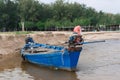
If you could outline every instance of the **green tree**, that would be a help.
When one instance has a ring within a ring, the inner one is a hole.
[[[44,22],[38,21],[36,24],[37,28],[40,30],[44,30],[45,24]]]
[[[36,20],[36,16],[39,14],[36,14],[37,9],[36,6],[38,5],[38,1],[32,0],[18,0],[18,5],[19,13],[21,14],[19,14],[21,21],[21,23],[23,31],[24,31],[24,22],[27,21],[32,21]]]
[[[4,28],[5,30],[6,32],[6,30],[9,31],[10,30],[11,31],[15,29],[17,25],[17,23],[19,20],[17,17],[17,5],[13,2],[10,0],[0,0],[0,24],[1,22],[0,26]]]

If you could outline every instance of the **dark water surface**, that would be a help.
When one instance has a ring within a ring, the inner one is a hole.
[[[83,50],[80,57],[77,69],[79,70],[75,72],[61,71],[63,70],[56,70],[44,67],[43,67],[29,63],[22,62],[22,60],[19,54],[17,54],[14,56],[10,58],[4,60],[0,60],[0,80],[98,80],[96,79],[103,80],[119,80],[120,78],[120,40],[108,40],[104,43],[87,44],[83,46]]]

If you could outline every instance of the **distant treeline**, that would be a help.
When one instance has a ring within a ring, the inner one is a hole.
[[[115,24],[120,24],[120,14],[115,14],[105,13],[101,11],[98,12],[94,9],[83,4],[77,3],[76,2],[74,3],[64,2],[64,0],[57,0],[53,3],[47,4],[41,2],[37,0],[0,0],[0,31],[18,31],[22,29],[23,26],[27,31],[36,31],[48,29],[54,27],[61,28],[59,27],[65,26],[69,27],[77,25],[86,26],[101,26]]]

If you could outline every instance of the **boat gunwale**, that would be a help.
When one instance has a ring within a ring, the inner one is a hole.
[[[61,52],[63,51],[58,51],[48,52],[50,53],[46,52],[36,53],[30,53],[22,51],[21,50],[21,54],[30,55],[43,55],[47,54],[45,55],[50,54],[59,54],[55,52]]]

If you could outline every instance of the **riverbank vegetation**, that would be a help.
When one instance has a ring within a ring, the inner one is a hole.
[[[18,31],[26,29],[24,30],[28,31],[36,31],[47,30],[47,29],[56,27],[59,28],[64,26],[69,27],[74,27],[75,25],[88,26],[100,26],[118,24],[120,23],[120,14],[117,14],[105,13],[101,11],[97,12],[94,8],[88,7],[86,5],[78,3],[75,2],[75,3],[64,2],[64,0],[57,0],[53,3],[47,4],[41,2],[37,0],[0,0],[0,31]]]

